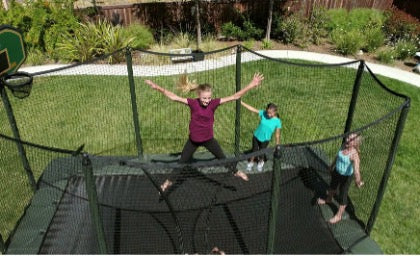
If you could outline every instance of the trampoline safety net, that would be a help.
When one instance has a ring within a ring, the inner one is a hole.
[[[362,61],[329,65],[292,60],[269,58],[239,45],[204,54],[176,55],[132,49],[124,49],[96,60],[32,74],[33,82],[29,97],[23,99],[15,98],[5,84],[0,85],[2,100],[0,111],[0,228],[2,253],[15,254],[94,254],[98,253],[121,254],[207,254],[222,251],[228,254],[333,254],[354,252],[360,243],[367,243],[379,209],[409,107],[410,99],[387,88]],[[228,158],[217,159],[203,148],[199,148],[191,162],[179,164],[180,153],[188,137],[189,109],[184,105],[169,101],[144,83],[146,78],[184,97],[195,98],[195,92],[179,92],[177,85],[181,79],[212,85],[214,98],[231,95],[247,85],[256,71],[265,74],[263,84],[242,97],[243,101],[262,110],[270,102],[277,104],[282,124],[280,146],[275,146],[274,137],[268,148],[251,153],[252,138],[259,117],[241,106],[240,100],[219,106],[215,114],[214,134]],[[342,221],[332,225],[327,221],[338,211],[337,199],[326,205],[317,205],[317,198],[326,198],[331,179],[330,167],[347,136],[352,133],[360,134],[360,172],[365,185],[359,189],[352,183],[349,190],[348,202]],[[246,171],[248,158],[266,156],[263,170]],[[116,56],[126,59],[125,64],[109,65],[107,59]],[[238,170],[246,172],[248,182],[236,175]],[[161,186],[169,178],[173,183],[163,191]],[[363,253],[374,253],[367,248]]]

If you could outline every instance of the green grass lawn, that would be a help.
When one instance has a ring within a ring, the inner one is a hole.
[[[23,140],[45,145],[73,149],[85,143],[85,150],[93,154],[106,155],[136,155],[128,80],[125,76],[103,76],[56,76],[35,78],[31,96],[23,101],[11,98]],[[250,92],[242,100],[261,109],[269,102],[277,103],[284,126],[282,130],[282,143],[292,143],[322,139],[343,133],[356,69],[337,67],[325,70],[287,65],[262,60],[242,65],[242,86],[246,86],[255,71],[263,72],[266,78],[262,87]],[[392,88],[411,97],[412,106],[387,190],[372,236],[386,253],[419,253],[419,225],[416,221],[416,216],[419,212],[418,197],[415,191],[419,184],[418,153],[416,149],[420,139],[415,126],[420,120],[420,89],[398,81],[381,77],[384,82]],[[135,78],[141,132],[145,153],[164,153],[180,151],[188,135],[189,110],[186,106],[170,102],[161,95],[147,87],[140,78]],[[10,158],[0,157],[0,178],[7,189],[3,191],[1,202],[5,207],[0,211],[1,221],[8,223],[0,229],[3,239],[8,236],[31,194],[23,181],[24,175],[11,173],[19,163],[15,148],[14,144],[0,144],[2,151],[12,154]],[[402,103],[402,99],[391,96],[374,84],[369,76],[363,76],[360,103],[356,109],[353,128],[357,128],[375,120]],[[362,170],[366,170],[366,179],[378,177],[381,173],[368,172],[375,169],[381,171],[387,156],[377,152],[386,153],[395,127],[395,117],[383,124],[366,131],[365,159],[371,161],[362,161]],[[221,97],[235,93],[235,66],[232,66],[190,75],[200,83],[208,82],[214,85],[214,97]],[[235,102],[218,107],[216,114],[215,135],[226,152],[233,153],[234,137]],[[240,150],[244,151],[250,147],[252,133],[258,122],[258,117],[241,108]],[[28,155],[38,178],[49,161],[59,155],[28,148]],[[176,76],[163,76],[150,78],[166,88],[175,91]],[[340,144],[340,139],[319,146],[332,158]],[[3,107],[0,111],[0,132],[11,135]],[[357,194],[352,191],[356,200],[362,200],[368,191]],[[181,94],[186,97],[194,97],[194,94]]]

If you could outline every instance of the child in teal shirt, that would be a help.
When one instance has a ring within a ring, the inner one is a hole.
[[[282,124],[277,112],[277,107],[275,104],[271,103],[268,104],[265,110],[258,110],[251,106],[241,101],[241,104],[250,111],[259,115],[260,121],[259,125],[255,131],[253,135],[252,144],[252,153],[262,149],[267,148],[270,141],[274,132],[276,132],[276,145],[280,144],[280,131]],[[265,154],[264,156],[257,157],[257,171],[262,172],[263,168],[266,158]],[[255,158],[251,157],[249,160],[247,167],[247,171],[251,171],[253,167]]]

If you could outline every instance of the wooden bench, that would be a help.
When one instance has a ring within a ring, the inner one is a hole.
[[[178,62],[191,61],[193,60],[193,56],[191,55],[189,56],[171,56],[170,58],[172,62]],[[182,48],[178,49],[173,49],[169,50],[169,53],[172,54],[192,54],[192,49],[190,48]]]

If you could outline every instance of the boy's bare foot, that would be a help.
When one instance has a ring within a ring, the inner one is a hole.
[[[224,255],[225,255],[225,252],[221,250],[217,247],[214,247],[211,251],[211,253],[215,254]]]
[[[244,180],[244,181],[248,181],[249,179],[247,175],[247,173],[246,175],[243,171],[239,171],[239,170],[233,175],[240,178]]]
[[[336,215],[330,219],[329,222],[329,223],[334,224],[339,223],[337,222],[341,221],[341,216],[338,216]]]
[[[323,198],[318,198],[317,200],[317,204],[320,205],[325,205],[326,204],[326,200],[322,199]]]
[[[168,179],[160,186],[160,187],[163,192],[170,187],[173,183]]]

